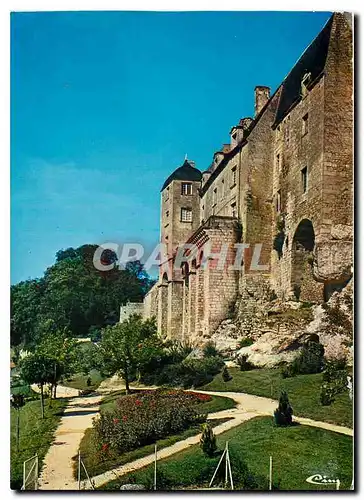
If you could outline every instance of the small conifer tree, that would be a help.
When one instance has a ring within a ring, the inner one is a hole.
[[[209,424],[205,423],[202,427],[202,434],[200,440],[200,446],[204,454],[210,457],[213,457],[217,449],[216,440],[213,430]]]
[[[226,366],[227,365],[225,365],[222,371],[222,378],[224,382],[227,382],[231,380],[232,378],[232,377],[229,372]]]
[[[292,420],[293,410],[289,402],[288,396],[286,391],[282,391],[280,396],[278,408],[274,411],[274,418],[276,425],[281,426],[288,426],[292,425]]]

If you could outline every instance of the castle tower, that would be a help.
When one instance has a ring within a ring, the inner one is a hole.
[[[198,228],[200,220],[199,191],[202,175],[200,171],[194,167],[194,163],[186,158],[182,166],[176,169],[165,181],[161,190],[161,242],[165,244],[167,249],[168,257],[171,258],[178,245],[183,243],[187,240],[189,235]]]

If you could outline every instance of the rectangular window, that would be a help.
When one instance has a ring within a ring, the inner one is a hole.
[[[279,190],[277,191],[276,200],[276,210],[277,212],[281,212],[281,190]]]
[[[236,209],[236,202],[235,202],[231,204],[231,209],[232,217],[236,217],[237,216]]]
[[[213,206],[216,205],[217,201],[217,189],[216,187],[213,191]]]
[[[169,211],[167,210],[165,214],[167,219],[169,216]]]
[[[308,132],[308,112],[302,119],[302,136],[306,135]]]
[[[231,187],[234,187],[236,184],[236,166],[232,168],[232,183]]]
[[[225,194],[225,190],[224,179],[222,179],[221,190],[220,195],[220,197],[222,200]]]
[[[181,221],[184,222],[192,222],[192,210],[188,208],[181,208]]]
[[[308,182],[308,172],[307,167],[306,167],[301,170],[301,180],[303,193],[305,193],[307,192]]]
[[[181,187],[181,191],[182,195],[192,195],[192,184],[188,183],[182,183]]]

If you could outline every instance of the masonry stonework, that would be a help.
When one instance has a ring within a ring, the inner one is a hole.
[[[350,15],[335,12],[272,96],[268,87],[260,86],[255,87],[255,116],[243,118],[230,131],[230,142],[214,153],[211,165],[201,173],[188,158],[165,182],[161,191],[161,242],[166,245],[166,255],[161,263],[159,280],[144,300],[144,316],[156,316],[159,331],[170,337],[201,342],[207,340],[234,308],[251,312],[259,301],[274,296],[282,299],[320,303],[328,300],[333,292],[344,287],[352,275],[353,201],[353,110],[352,31]],[[181,255],[179,249],[181,245],[187,245]]]

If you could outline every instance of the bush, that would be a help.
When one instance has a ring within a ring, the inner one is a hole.
[[[292,425],[292,420],[293,410],[289,402],[288,396],[286,391],[282,391],[280,396],[278,408],[274,411],[274,420],[276,425],[281,426],[287,426]]]
[[[313,374],[322,372],[324,365],[324,347],[318,340],[317,336],[312,336],[303,346],[302,350],[290,365],[284,366],[281,370],[281,374],[283,378],[292,377],[299,374]]]
[[[224,365],[224,363],[220,357],[209,357],[201,359],[189,359],[179,363],[168,364],[160,369],[156,369],[153,373],[144,374],[142,378],[143,382],[149,384],[164,385],[187,388],[196,387],[203,385],[212,381],[215,375],[220,372],[220,371]]]
[[[294,377],[296,374],[292,365],[293,364],[286,364],[281,366],[281,374],[282,378],[287,378]]]
[[[245,337],[241,339],[238,344],[238,348],[241,348],[249,346],[253,344],[254,342],[254,340],[249,337]]]
[[[226,365],[225,365],[222,371],[222,378],[224,382],[228,382],[228,381],[232,380],[233,377],[232,377],[227,368]]]
[[[216,350],[216,345],[211,341],[207,343],[206,343],[203,349],[204,356],[205,358],[210,357],[215,357],[219,356],[219,353],[217,349]]]
[[[240,368],[240,371],[248,371],[254,369],[255,367],[253,364],[247,361],[248,360],[248,356],[246,355],[241,355],[237,360],[238,363]]]
[[[217,449],[216,438],[214,434],[213,430],[209,424],[205,423],[204,425],[203,423],[202,434],[200,440],[200,446],[205,455],[209,457],[213,457]]]
[[[326,362],[326,366],[323,375],[323,383],[321,387],[321,391],[320,398],[322,405],[326,406],[331,404],[335,399],[336,395],[343,392],[347,390],[347,376],[348,374],[346,365],[345,360],[336,360],[332,361]]]
[[[112,411],[101,412],[100,416],[93,421],[96,436],[101,452],[107,454],[109,447],[119,452],[123,452],[152,443],[166,436],[176,434],[192,425],[206,420],[206,415],[200,415],[194,406],[202,401],[196,394],[175,390],[169,391],[158,390],[154,391],[144,391],[140,393],[123,397],[117,401],[116,408]]]

